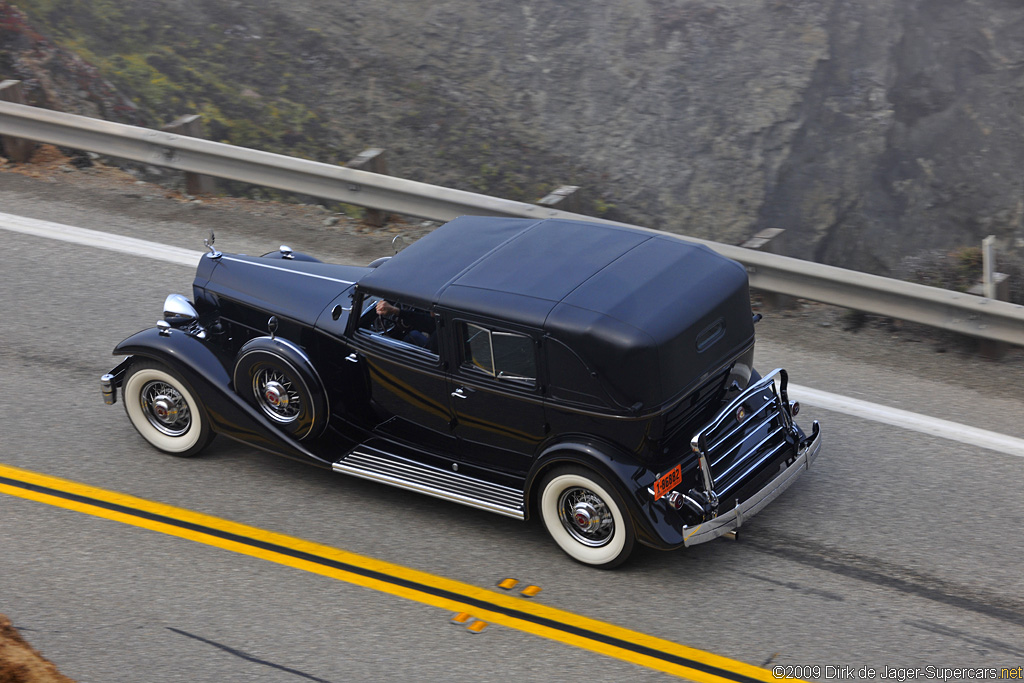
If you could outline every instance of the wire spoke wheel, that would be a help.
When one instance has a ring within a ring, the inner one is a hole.
[[[129,367],[122,385],[122,394],[126,412],[133,426],[145,440],[162,452],[181,457],[194,457],[207,446],[215,436],[204,413],[202,405],[186,383],[170,368],[160,363],[147,359],[137,359]]]
[[[544,524],[554,541],[573,559],[584,564],[601,568],[614,568],[629,558],[635,542],[635,533],[624,502],[617,490],[597,473],[581,466],[565,466],[556,469],[544,476],[539,486],[538,507]]]
[[[235,390],[244,400],[255,408],[275,427],[300,440],[318,437],[327,424],[330,413],[327,395],[319,376],[305,352],[297,345],[283,338],[257,337],[249,341],[240,349],[232,375]]]
[[[279,423],[287,424],[297,420],[303,409],[302,395],[291,379],[283,372],[278,369],[268,366],[262,366],[254,373],[252,385],[254,395],[259,406],[267,416]]]
[[[559,495],[558,508],[559,518],[563,526],[574,539],[589,547],[600,547],[608,543],[614,534],[615,526],[614,519],[608,507],[600,497],[592,491],[581,487],[569,487]]]
[[[171,437],[177,437],[186,433],[191,425],[191,411],[188,403],[177,389],[168,383],[161,381],[150,381],[143,386],[139,398],[143,412],[150,424],[159,431]]]

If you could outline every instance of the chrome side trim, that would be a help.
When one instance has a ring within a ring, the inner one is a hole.
[[[523,491],[405,459],[372,447],[361,446],[346,457],[334,463],[332,467],[335,471],[409,490],[521,520],[525,519]]]
[[[347,285],[352,285],[356,283],[354,282],[306,272],[290,268],[279,267],[268,263],[263,263],[236,258],[228,256],[223,256],[221,260],[230,261],[253,266],[272,269],[313,278],[320,279]]]
[[[692,527],[682,526],[684,546],[690,546],[706,542],[740,528],[743,522],[754,516],[792,485],[819,455],[821,447],[821,436],[819,423],[815,420],[811,438],[804,442],[794,462],[780,471],[778,475],[768,483],[756,494],[731,510],[701,524]]]

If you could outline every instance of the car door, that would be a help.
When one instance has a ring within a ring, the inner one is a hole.
[[[365,365],[369,383],[371,403],[376,413],[375,432],[413,447],[451,458],[455,458],[455,439],[452,429],[453,417],[450,406],[450,389],[445,369],[438,352],[392,336],[361,322],[350,338],[357,351],[357,360]],[[364,313],[362,317],[369,321],[375,317],[370,314],[376,299],[368,296],[363,302]]]
[[[547,434],[539,371],[538,348],[540,335],[532,331],[473,319],[455,317],[448,327],[451,333],[453,361],[450,365],[451,406],[454,418],[454,430],[463,462],[519,476],[528,472],[534,453]]]

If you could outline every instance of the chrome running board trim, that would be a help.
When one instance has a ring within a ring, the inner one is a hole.
[[[445,470],[403,458],[363,444],[348,455],[332,465],[333,470],[361,478],[379,482],[521,520],[525,519],[523,491],[499,485],[462,474]]]

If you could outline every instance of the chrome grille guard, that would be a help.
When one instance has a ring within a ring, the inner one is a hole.
[[[741,485],[751,473],[776,456],[784,448],[791,445],[796,451],[801,444],[801,435],[793,420],[792,407],[787,394],[788,373],[780,367],[751,385],[725,407],[703,428],[694,435],[691,441],[691,448],[698,457],[703,486],[711,517],[717,516],[720,499]],[[736,416],[758,395],[766,401],[741,418]]]

